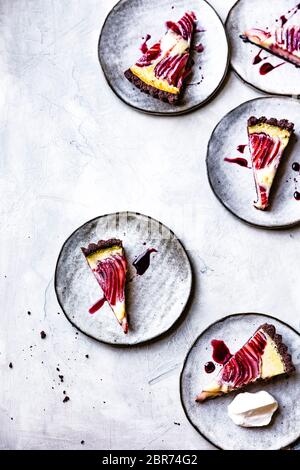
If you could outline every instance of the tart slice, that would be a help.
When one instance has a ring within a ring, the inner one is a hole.
[[[128,332],[128,324],[125,306],[125,290],[127,263],[122,243],[122,241],[117,239],[111,239],[106,241],[101,240],[96,244],[91,244],[86,248],[81,249],[102,290],[105,298],[113,311],[125,334]]]
[[[289,62],[297,66],[300,66],[300,25],[295,25],[293,26],[287,26],[275,28],[269,31],[254,28],[245,32],[241,37],[245,42],[249,42],[256,45]]]
[[[286,120],[268,119],[264,117],[257,118],[251,116],[248,121],[248,128],[249,146],[257,194],[257,201],[253,204],[257,209],[264,210],[269,206],[269,197],[272,186],[277,170],[294,129],[294,124]]]
[[[186,12],[182,18],[176,23],[169,21],[166,23],[167,31],[161,40],[145,51],[141,58],[131,67],[125,71],[125,77],[142,91],[151,95],[154,97],[172,104],[176,102],[179,98],[183,83],[185,79],[191,70],[189,66],[190,47],[196,21],[196,15],[192,12]]]
[[[214,382],[204,389],[196,399],[197,402],[202,402],[209,398],[212,398],[238,390],[258,380],[267,380],[279,375],[292,373],[295,369],[291,356],[287,351],[287,346],[283,344],[281,335],[276,334],[276,328],[271,324],[264,323],[258,329],[242,348],[229,358],[220,370]]]

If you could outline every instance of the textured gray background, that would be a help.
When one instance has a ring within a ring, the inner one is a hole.
[[[206,449],[211,447],[189,424],[180,405],[179,374],[185,356],[196,336],[213,321],[233,312],[244,311],[270,312],[299,329],[299,251],[300,229],[272,233],[246,226],[224,209],[210,190],[206,175],[205,159],[207,142],[213,129],[224,114],[244,101],[259,95],[231,73],[222,92],[208,105],[192,114],[174,118],[154,117],[138,113],[121,102],[108,87],[100,69],[97,56],[97,44],[100,28],[114,1],[84,0],[49,1],[1,0],[1,87],[0,91],[1,165],[0,287],[1,291],[0,338],[0,447],[8,449],[81,448],[80,441],[85,440],[85,448]],[[148,346],[125,350],[100,344],[75,331],[60,311],[53,286],[55,264],[61,245],[74,229],[97,215],[120,210],[133,210],[151,215],[173,229],[188,249],[195,269],[196,289],[192,306],[183,324],[167,338]],[[214,0],[213,4],[224,20],[232,1]],[[67,391],[71,401],[63,404],[63,389]],[[42,328],[48,334],[44,342],[39,335]],[[64,374],[64,383],[59,385],[58,373]],[[7,367],[12,360],[14,369]]]

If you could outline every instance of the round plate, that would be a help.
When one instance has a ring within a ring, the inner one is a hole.
[[[290,227],[300,222],[300,203],[294,199],[293,195],[297,187],[299,176],[292,168],[293,161],[300,161],[300,141],[299,136],[300,128],[299,124],[300,104],[296,99],[270,97],[252,100],[242,104],[223,117],[214,130],[209,142],[207,154],[207,168],[209,181],[215,194],[227,209],[244,221],[257,226],[272,229]],[[257,198],[252,170],[238,165],[226,162],[223,158],[243,157],[251,161],[247,146],[243,155],[237,151],[237,146],[248,144],[247,127],[248,118],[253,115],[258,117],[264,116],[290,120],[295,123],[295,135],[289,144],[276,176],[271,193],[271,204],[268,210],[264,211],[257,210],[252,203]]]
[[[149,217],[131,212],[123,212],[99,217],[86,223],[75,231],[67,240],[62,247],[57,263],[55,277],[55,287],[58,300],[60,305],[70,322],[82,332],[100,341],[107,343],[127,346],[139,344],[153,339],[163,334],[173,325],[183,312],[190,294],[192,281],[192,274],[190,264],[186,253],[182,245],[171,230],[159,222]],[[129,331],[127,335],[124,334],[108,304],[105,303],[101,310],[92,315],[87,311],[102,295],[101,290],[82,253],[80,248],[101,239],[120,238],[123,242],[128,264],[127,282],[126,295],[126,301],[129,320]],[[132,264],[135,257],[151,247],[159,251],[151,256],[151,262],[150,266],[143,276],[135,276],[136,271]]]
[[[262,62],[253,66],[253,59],[259,52],[259,47],[248,43],[244,43],[239,36],[249,29],[253,28],[266,29],[281,25],[275,20],[288,13],[287,12],[296,5],[296,0],[272,0],[272,8],[270,8],[270,0],[239,0],[235,5],[230,12],[226,22],[226,27],[231,47],[231,65],[240,78],[245,82],[266,93],[293,96],[300,95],[300,70],[293,65],[287,62],[266,75],[260,75],[260,66],[264,63],[268,62],[275,66],[283,62],[283,60],[264,50],[260,57],[268,57]],[[300,10],[290,21],[291,25],[296,24],[300,24]]]
[[[99,59],[105,76],[112,89],[124,102],[141,111],[153,114],[166,115],[176,115],[188,112],[202,105],[211,98],[220,86],[227,72],[229,57],[227,36],[223,24],[214,9],[203,0],[175,0],[171,2],[167,0],[121,0],[111,11],[106,19],[101,32],[98,49]],[[194,11],[198,18],[198,29],[205,29],[205,32],[195,33],[194,44],[203,43],[204,53],[193,52],[194,67],[193,72],[178,104],[172,105],[160,101],[138,90],[124,77],[124,73],[142,54],[139,48],[146,34],[151,34],[149,45],[163,36],[165,29],[165,21],[170,20],[178,21],[183,14],[189,10]]]
[[[292,327],[270,316],[254,313],[232,315],[224,318],[209,326],[197,339],[190,350],[185,360],[180,380],[181,399],[184,410],[188,419],[198,432],[215,446],[225,450],[275,450],[285,447],[298,440],[300,429],[300,372],[299,362],[300,336]],[[212,339],[223,339],[231,351],[237,351],[252,335],[259,326],[265,322],[272,323],[283,337],[283,341],[288,347],[296,363],[296,373],[288,377],[278,377],[269,382],[254,384],[246,388],[248,392],[255,392],[261,390],[267,391],[275,397],[279,404],[279,409],[269,426],[258,428],[243,428],[234,424],[227,414],[227,407],[238,393],[232,393],[228,395],[209,400],[201,404],[195,402],[195,398],[201,391],[205,383],[211,379],[212,374],[206,374],[204,370],[204,364],[211,359],[211,349],[210,344]]]

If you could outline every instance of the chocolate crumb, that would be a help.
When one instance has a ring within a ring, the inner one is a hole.
[[[64,389],[63,394],[66,395],[66,391]]]
[[[84,445],[85,443],[85,441],[83,440],[81,440],[81,445]]]
[[[13,365],[11,361],[9,364],[9,368],[12,369],[13,367]]]
[[[29,311],[26,312],[28,313],[26,314],[31,315],[31,312]]]
[[[71,399],[67,396],[66,395],[63,401],[63,403],[65,403],[69,401]]]
[[[46,333],[43,331],[40,332],[41,339],[45,339],[46,337]]]
[[[87,354],[84,356],[87,358],[89,358],[89,355]]]
[[[63,375],[59,375],[59,378],[61,382],[64,382],[64,376]]]
[[[179,426],[182,425],[178,422],[174,422],[175,425]]]

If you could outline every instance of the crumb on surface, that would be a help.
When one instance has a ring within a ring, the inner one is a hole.
[[[45,339],[47,335],[46,335],[45,331],[41,331],[40,333],[41,339]]]

